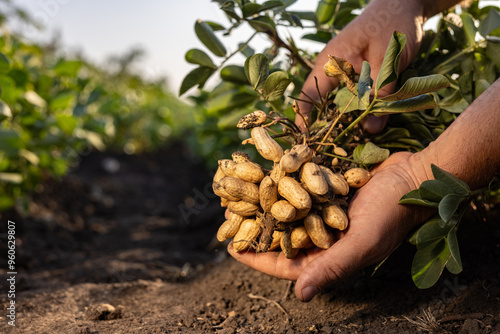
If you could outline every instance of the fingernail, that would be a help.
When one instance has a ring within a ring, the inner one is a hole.
[[[303,289],[302,290],[302,297],[303,301],[308,302],[316,295],[321,291],[316,287],[314,286],[308,286]]]

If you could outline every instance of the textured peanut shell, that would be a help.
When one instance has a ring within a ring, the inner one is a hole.
[[[269,247],[268,251],[270,251],[274,250],[280,246],[281,240],[283,233],[282,231],[274,231],[272,235],[272,241],[270,246]]]
[[[265,122],[267,118],[267,114],[261,110],[257,110],[253,112],[242,117],[239,122],[238,121],[237,127],[243,129],[248,129],[259,126],[265,123]]]
[[[257,127],[252,129],[251,136],[259,153],[265,160],[270,160],[278,163],[283,155],[283,150],[281,146],[270,136],[266,129],[261,127]]]
[[[251,160],[248,154],[244,152],[240,151],[237,151],[232,153],[232,160],[237,163],[246,162],[251,162]]]
[[[219,166],[213,178],[213,181],[216,182],[221,181],[219,180],[226,176],[223,172],[220,166]]]
[[[308,191],[316,195],[325,195],[328,191],[329,187],[323,173],[318,165],[312,162],[306,162],[302,167],[300,172],[300,176],[301,180],[307,187]]]
[[[228,159],[222,159],[218,161],[218,163],[219,167],[224,174],[225,176],[236,177],[235,170],[235,168],[237,164],[235,161]]]
[[[244,181],[238,178],[234,177],[224,177],[219,182],[222,188],[230,195],[240,199],[244,201],[249,202],[255,204],[259,204],[260,200],[259,195],[259,191],[258,186],[252,183]]]
[[[291,177],[285,176],[279,181],[278,186],[278,193],[283,197],[298,210],[310,209],[312,205],[312,201],[310,196],[306,190],[300,185],[300,183]]]
[[[294,228],[291,233],[291,242],[292,248],[302,249],[306,248],[310,248],[314,246],[314,245],[304,226],[299,226],[295,228]]]
[[[326,181],[328,185],[334,192],[336,194],[344,196],[349,192],[349,185],[345,179],[344,176],[339,173],[334,173],[330,168],[323,166],[319,166],[325,177]]]
[[[334,154],[344,157],[347,157],[348,154],[347,153],[343,148],[339,147],[335,147],[334,150]]]
[[[229,202],[229,200],[227,198],[221,197],[221,207],[227,207]]]
[[[280,222],[290,222],[294,221],[296,211],[295,207],[285,200],[281,200],[276,202],[272,205],[272,206],[270,211],[273,217]]]
[[[219,228],[217,234],[217,239],[221,242],[225,241],[226,240],[235,236],[239,229],[241,224],[245,219],[244,217],[230,212],[229,219],[224,222]]]
[[[366,184],[369,180],[371,178],[371,174],[366,170],[361,168],[352,168],[344,173],[344,176],[349,186],[353,188],[359,188]]]
[[[280,246],[284,254],[287,259],[290,259],[294,257],[298,254],[299,250],[298,248],[293,248],[291,242],[291,232],[289,231],[285,231],[282,235],[280,243]]]
[[[348,225],[348,218],[346,214],[341,207],[333,202],[329,202],[322,206],[322,218],[325,223],[333,228],[340,230],[345,230]]]
[[[227,206],[227,208],[229,211],[245,217],[253,216],[254,215],[259,211],[260,207],[257,205],[248,202],[242,201],[230,201]]]
[[[238,231],[233,239],[233,247],[236,252],[240,252],[245,250],[251,247],[254,243],[261,231],[261,226],[257,223],[255,219],[247,219],[242,222]]]
[[[280,165],[283,171],[287,173],[291,173],[296,171],[305,163],[311,160],[313,156],[313,151],[306,145],[295,145],[290,151],[290,152],[286,154],[281,158]]]
[[[269,176],[265,176],[262,180],[259,186],[260,205],[265,212],[270,212],[272,205],[277,201],[278,195],[277,183]]]
[[[218,182],[213,181],[212,186],[214,193],[218,196],[222,198],[224,198],[230,201],[240,201],[240,198],[230,195],[222,186],[220,183],[220,181]]]
[[[307,208],[299,210],[297,208],[295,218],[296,221],[302,219],[306,217],[310,211],[310,208]]]
[[[234,169],[235,176],[244,181],[254,183],[258,183],[264,178],[264,174],[261,168],[257,164],[252,162],[247,161],[243,162],[237,163]]]
[[[314,213],[310,213],[304,220],[304,226],[309,236],[314,244],[318,247],[323,249],[327,249],[333,245],[335,239],[332,233],[328,231],[320,215]]]
[[[275,163],[273,169],[269,175],[273,181],[277,184],[282,177],[286,176],[286,172],[283,171],[280,164],[279,163]]]

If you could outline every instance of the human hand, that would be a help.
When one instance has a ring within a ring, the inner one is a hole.
[[[314,67],[303,86],[302,93],[299,98],[306,101],[309,97],[315,100],[319,99],[315,78],[316,78],[321,95],[324,96],[338,85],[338,80],[326,76],[323,69],[324,64],[328,61],[328,55],[344,58],[352,64],[356,72],[360,73],[363,61],[368,61],[371,66],[371,77],[376,80],[389,42],[394,31],[400,31],[406,35],[407,42],[400,59],[400,71],[404,70],[410,63],[418,51],[423,34],[423,6],[421,1],[408,0],[404,2],[389,0],[377,0],[370,3],[364,11],[327,44],[325,48],[318,56]],[[364,130],[370,133],[380,132],[385,125],[387,117],[378,118],[370,115],[363,123]],[[302,115],[310,115],[312,104],[302,101],[298,103]],[[378,92],[379,96],[389,95],[394,89],[394,83],[384,87]],[[304,129],[302,117],[297,117],[295,122]]]
[[[367,184],[358,190],[351,202],[348,210],[349,224],[348,230],[337,233],[338,241],[325,251],[317,248],[306,250],[301,250],[295,258],[287,260],[282,252],[256,253],[252,251],[241,253],[235,253],[231,243],[228,248],[229,253],[240,262],[264,273],[280,278],[297,281],[295,287],[296,296],[303,301],[309,301],[325,287],[349,276],[361,269],[385,258],[401,243],[412,228],[423,221],[431,215],[432,211],[413,208],[397,204],[400,198],[409,191],[417,188],[422,181],[426,179],[426,173],[417,153],[402,152],[394,154],[388,159],[372,171],[373,176]]]

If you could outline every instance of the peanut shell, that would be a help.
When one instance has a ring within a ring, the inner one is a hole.
[[[242,201],[230,201],[227,206],[227,209],[232,212],[245,217],[252,216],[256,214],[259,210],[261,208],[257,205],[248,202]]]
[[[287,173],[291,173],[296,171],[305,163],[311,160],[313,156],[313,151],[306,145],[296,145],[292,147],[289,153],[286,154],[281,158],[280,165],[283,171]]]
[[[341,195],[344,196],[348,194],[349,190],[349,185],[343,175],[339,173],[334,173],[330,168],[323,166],[319,166],[324,175],[329,187],[333,190],[335,194]]]
[[[328,192],[329,186],[324,176],[324,174],[318,165],[312,162],[306,162],[302,167],[300,173],[300,177],[302,182],[306,185],[309,192],[318,195],[324,195]]]
[[[281,200],[276,202],[272,205],[272,206],[270,211],[273,217],[280,222],[290,222],[294,221],[296,211],[295,207],[285,200]]]
[[[327,249],[333,245],[335,239],[332,233],[328,231],[324,223],[322,218],[318,214],[310,213],[304,220],[304,226],[309,236],[314,244],[318,247],[323,249]]]
[[[260,233],[261,227],[255,219],[247,219],[242,222],[238,231],[233,239],[233,247],[236,252],[240,252],[245,250],[249,248],[254,244],[256,239]]]
[[[322,205],[322,217],[324,222],[331,227],[340,230],[345,230],[348,225],[348,218],[346,214],[341,207],[333,202],[330,202]]]
[[[366,170],[362,168],[352,168],[344,173],[344,176],[349,186],[353,188],[359,188],[366,184],[369,180],[371,178],[371,174]]]
[[[227,176],[227,177],[220,179],[219,183],[224,190],[230,195],[240,199],[244,201],[256,204],[260,203],[259,191],[258,186],[253,183],[247,182],[235,177],[231,177]]]
[[[314,245],[304,226],[299,226],[295,228],[294,228],[291,233],[291,242],[292,248],[302,249],[306,248],[310,248],[314,246]]]
[[[283,197],[298,210],[310,209],[312,205],[312,201],[310,196],[306,190],[300,185],[300,183],[291,177],[285,176],[279,181],[278,186],[278,193]]]
[[[264,178],[264,174],[261,168],[255,163],[248,161],[237,163],[234,169],[235,176],[244,181],[255,183],[262,182],[260,181]]]
[[[269,176],[265,176],[262,180],[259,186],[260,204],[264,211],[265,212],[270,212],[272,205],[277,201],[278,195],[277,183]]]
[[[251,136],[259,153],[265,160],[270,160],[278,163],[283,155],[283,150],[281,146],[270,136],[266,129],[259,127],[254,127],[251,132]]]

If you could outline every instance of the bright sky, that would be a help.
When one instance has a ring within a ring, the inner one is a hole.
[[[146,55],[139,66],[148,77],[167,76],[171,90],[177,93],[182,79],[195,66],[184,61],[184,54],[191,48],[205,49],[194,33],[194,24],[197,19],[215,21],[224,25],[228,22],[216,3],[206,0],[178,0],[174,1],[142,0],[15,0],[16,4],[26,9],[40,23],[47,29],[37,32],[27,27],[21,27],[23,34],[33,40],[48,40],[59,33],[61,43],[66,51],[82,50],[84,55],[90,59],[102,63],[109,56],[123,53],[137,45],[146,51]],[[293,6],[293,10],[315,10],[318,0],[299,0]],[[246,34],[241,34],[231,39],[232,42],[225,42],[229,52],[233,51]],[[317,50],[321,50],[321,44],[312,43],[308,44]],[[265,45],[262,41],[254,46]],[[235,62],[242,62],[241,58]],[[300,31],[300,36],[305,32]]]

